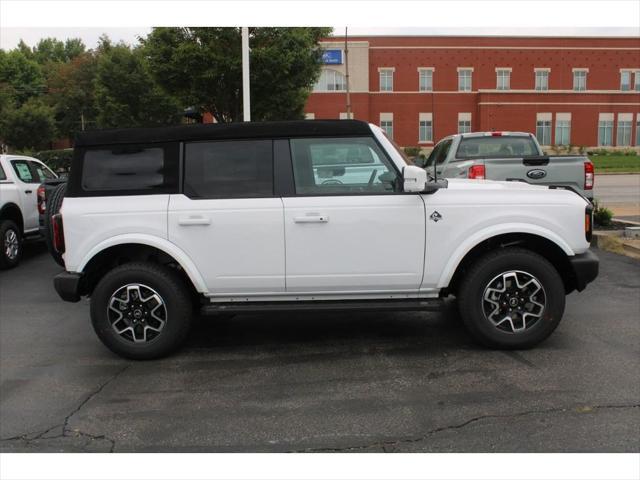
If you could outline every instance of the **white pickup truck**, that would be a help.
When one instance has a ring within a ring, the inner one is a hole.
[[[48,179],[56,178],[55,174],[42,162],[34,158],[15,155],[0,155],[0,239],[2,248],[0,252],[0,269],[12,268],[18,264],[22,255],[23,238],[40,236],[39,223],[39,214],[37,202],[37,192],[41,183]]]
[[[513,182],[458,180],[428,182],[425,170],[410,164],[377,126],[353,120],[315,121],[178,126],[153,129],[90,131],[77,137],[69,182],[60,213],[53,216],[54,246],[63,256],[66,271],[55,277],[54,285],[62,299],[73,302],[90,295],[92,326],[105,345],[122,356],[138,359],[155,358],[175,350],[187,336],[194,307],[204,313],[297,310],[398,310],[438,308],[447,295],[456,295],[462,320],[477,340],[495,348],[528,348],[548,337],[563,316],[566,293],[582,289],[598,275],[598,260],[590,250],[592,207],[585,198],[575,192]]]
[[[453,135],[442,139],[434,148],[424,163],[419,165],[424,167],[437,178],[458,178],[518,181],[536,185],[559,186],[573,189],[590,200],[593,200],[594,174],[594,166],[587,156],[579,155],[565,155],[549,156],[545,155],[535,136],[530,133],[520,132],[499,132],[477,132]]]

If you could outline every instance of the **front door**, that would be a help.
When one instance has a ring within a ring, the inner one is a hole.
[[[38,229],[39,225],[39,214],[37,208],[37,190],[41,182],[37,172],[32,169],[29,161],[25,160],[12,160],[11,163],[15,173],[18,178],[16,185],[20,197],[22,209],[24,225],[24,231],[29,232]]]
[[[425,208],[421,195],[400,193],[400,174],[371,137],[337,139],[325,138],[294,139],[290,141],[296,195],[283,198],[286,242],[286,292],[296,293],[339,294],[416,293],[421,283],[423,274],[425,237]]]
[[[272,140],[249,141],[188,142],[184,148],[184,194],[171,195],[168,221],[169,239],[190,256],[203,276],[210,293],[220,296],[263,295],[285,292],[283,202],[274,196],[273,185]]]

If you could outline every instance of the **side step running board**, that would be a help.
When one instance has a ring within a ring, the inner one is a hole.
[[[201,314],[208,315],[231,312],[236,313],[264,313],[273,312],[296,311],[336,312],[349,311],[413,311],[417,310],[430,311],[439,311],[443,305],[443,299],[392,300],[360,300],[354,301],[350,300],[332,301],[291,301],[213,303],[202,307]]]

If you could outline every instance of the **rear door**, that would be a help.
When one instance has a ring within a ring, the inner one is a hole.
[[[292,195],[284,197],[284,226],[286,237],[286,274],[287,292],[295,293],[355,295],[388,292],[402,293],[417,292],[423,276],[425,232],[424,202],[419,194],[405,194],[400,191],[401,175],[374,140],[368,137],[348,138],[299,138],[290,140],[293,171],[294,191]]]
[[[272,140],[229,140],[224,141],[190,142],[184,145],[183,193],[170,196],[168,220],[169,239],[189,255],[198,267],[211,293],[222,296],[279,293],[285,289],[283,200],[274,196]]]
[[[32,167],[30,161],[19,159],[11,160],[12,167],[18,179],[16,185],[21,202],[22,212],[24,223],[24,231],[27,232],[37,229],[39,225],[39,220],[37,206],[37,189],[41,183],[38,174]]]

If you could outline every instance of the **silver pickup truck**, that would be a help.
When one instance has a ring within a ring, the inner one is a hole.
[[[426,160],[415,162],[419,166],[424,167],[431,175],[434,164],[437,177],[499,180],[504,181],[522,181],[536,185],[569,187],[591,200],[593,199],[594,172],[593,164],[586,156],[574,155],[548,156],[544,154],[534,135],[521,132],[476,132],[449,136],[439,142]]]

